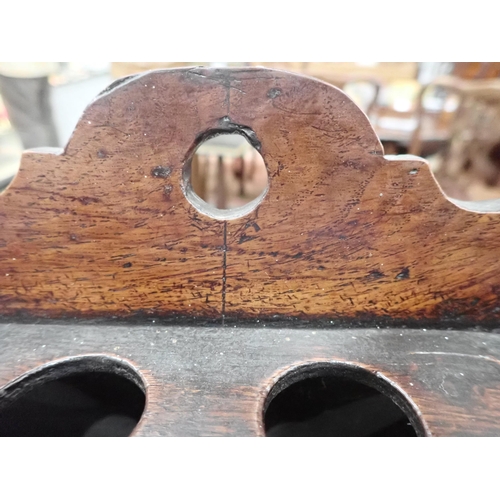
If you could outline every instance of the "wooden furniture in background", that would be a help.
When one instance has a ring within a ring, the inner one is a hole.
[[[451,76],[443,76],[431,83],[427,89],[442,89],[449,96],[454,96],[457,103],[455,111],[447,117],[449,134],[448,145],[441,151],[436,175],[451,195],[468,199],[495,198],[499,196],[500,178],[500,79],[480,79],[467,80]],[[417,129],[414,135],[410,152],[417,155],[421,149],[421,131]],[[426,112],[420,98],[419,114],[425,119]],[[447,113],[443,110],[442,115],[446,117]]]
[[[353,374],[388,395],[407,414],[418,435],[500,435],[500,339],[498,335],[500,280],[498,257],[500,218],[497,206],[460,205],[444,197],[425,161],[417,158],[387,158],[366,116],[340,91],[315,79],[274,70],[189,68],[148,72],[102,92],[86,110],[65,150],[25,151],[18,176],[0,198],[0,388],[0,414],[41,373],[52,374],[63,361],[95,370],[108,366],[135,381],[146,394],[145,410],[134,435],[265,435],[264,416],[281,376],[327,368]],[[185,166],[200,143],[219,133],[240,133],[263,155],[269,173],[269,189],[258,205],[242,213],[199,211],[194,204]]]
[[[452,75],[463,79],[479,79],[500,78],[500,62],[455,62],[452,72]]]
[[[259,196],[267,188],[268,178],[265,164],[261,156],[244,137],[238,134],[223,134],[210,139],[197,149],[192,161],[191,176],[191,183],[194,191],[199,197],[218,208],[225,209],[243,205]]]

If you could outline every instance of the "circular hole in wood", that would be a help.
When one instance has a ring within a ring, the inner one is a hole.
[[[249,213],[259,205],[267,193],[269,181],[267,169],[263,158],[259,152],[244,136],[237,133],[215,133],[199,144],[194,153],[184,168],[183,177],[184,192],[189,202],[200,212],[215,219],[224,220],[236,219]]]
[[[49,436],[54,437],[101,436],[120,437],[129,436],[139,422],[145,407],[145,386],[139,374],[128,364],[112,358],[101,356],[83,356],[45,365],[40,368],[25,374],[0,390],[0,436],[31,437]]]
[[[266,399],[264,407],[264,420],[265,434],[270,437],[285,436],[289,437],[366,436],[409,436],[425,435],[425,429],[415,409],[405,396],[388,381],[363,368],[335,363],[315,363],[296,368],[285,375],[273,386]]]

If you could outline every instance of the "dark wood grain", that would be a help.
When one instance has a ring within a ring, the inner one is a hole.
[[[365,115],[338,89],[316,80],[284,72],[256,68],[236,69],[185,68],[145,73],[114,84],[88,106],[64,152],[25,151],[18,177],[0,197],[0,313],[3,318],[40,317],[120,317],[197,318],[220,322],[227,319],[334,321],[348,325],[355,321],[493,327],[498,323],[500,214],[460,208],[444,196],[423,159],[384,157],[382,147]],[[269,192],[258,208],[246,216],[230,221],[215,220],[198,212],[185,198],[181,170],[200,141],[215,131],[243,132],[260,149],[270,176]]]
[[[48,364],[92,355],[124,361],[144,383],[147,407],[134,435],[264,436],[263,415],[267,394],[282,376],[301,366],[319,363],[356,368],[391,387],[392,399],[407,411],[418,434],[427,436],[500,435],[500,367],[498,247],[500,243],[500,203],[476,204],[452,201],[442,194],[425,161],[415,157],[384,157],[382,147],[365,115],[340,90],[317,80],[284,72],[256,68],[234,69],[187,68],[146,73],[116,82],[88,106],[65,150],[25,151],[18,176],[0,198],[0,403],[8,401],[15,382]],[[263,156],[269,173],[269,188],[260,205],[242,217],[222,220],[201,213],[187,200],[189,161],[201,141],[221,132],[243,134]]]
[[[281,376],[297,366],[321,362],[347,364],[361,367],[378,377],[386,378],[420,416],[424,436],[500,436],[500,336],[493,333],[383,329],[298,329],[218,327],[171,327],[112,325],[1,324],[0,329],[0,388],[29,371],[48,363],[93,354],[105,355],[131,364],[145,381],[147,401],[144,414],[135,431],[137,436],[260,436],[264,434],[262,413],[265,399],[270,389]]]

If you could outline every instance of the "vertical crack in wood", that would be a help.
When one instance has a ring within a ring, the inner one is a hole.
[[[225,317],[226,295],[226,278],[227,256],[227,221],[224,221],[223,238],[223,264],[222,268],[223,272],[222,279],[222,326],[226,325],[225,324]]]

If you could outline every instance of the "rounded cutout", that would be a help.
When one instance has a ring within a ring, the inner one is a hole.
[[[266,437],[314,437],[343,436],[347,437],[378,436],[426,436],[425,428],[415,409],[405,396],[388,381],[363,368],[339,363],[315,363],[296,368],[284,375],[271,389],[264,404],[264,425]]]
[[[247,139],[243,134],[235,133],[216,133],[200,143],[186,164],[183,175],[183,186],[185,195],[189,202],[200,212],[210,217],[221,220],[229,220],[241,217],[249,213],[259,205],[267,193],[269,181],[267,169],[264,160],[259,152]]]
[[[80,436],[105,437],[125,437],[131,434],[142,416],[146,404],[145,386],[140,376],[130,365],[112,358],[101,356],[83,356],[45,365],[38,369],[27,373],[0,390],[0,436],[28,437],[76,437]]]

